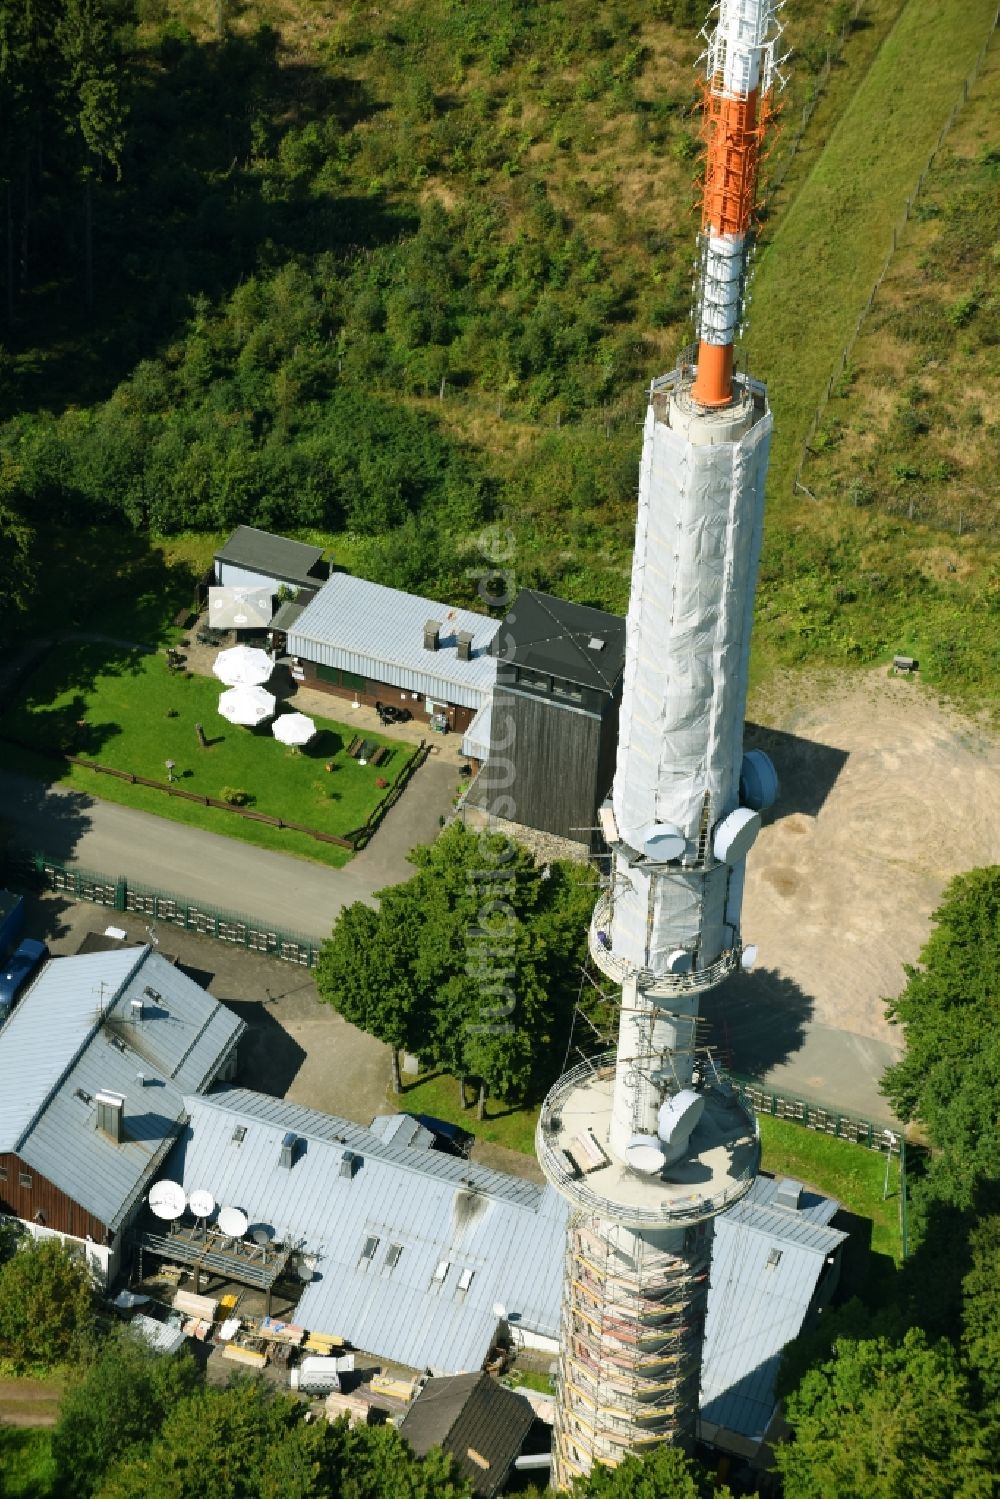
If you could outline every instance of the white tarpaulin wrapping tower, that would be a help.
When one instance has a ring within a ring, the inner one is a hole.
[[[584,1062],[562,1077],[543,1102],[536,1145],[545,1175],[573,1206],[567,1242],[553,1463],[553,1484],[566,1489],[577,1475],[664,1441],[691,1446],[696,1432],[703,1326],[714,1218],[750,1190],[759,1164],[759,1145],[754,1117],[696,1042],[699,996],[745,963],[740,923],[745,860],[778,787],[772,766],[759,751],[744,757],[742,745],[752,621],[772,420],[763,385],[734,372],[733,345],[742,308],[758,157],[777,33],[773,0],[720,0],[718,25],[709,44],[701,279],[696,310],[698,357],[653,383],[645,422],[617,760],[611,796],[599,814],[611,869],[593,916],[589,945],[594,964],[622,993],[617,1049]]]

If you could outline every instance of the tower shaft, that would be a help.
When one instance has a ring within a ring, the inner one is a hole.
[[[665,1441],[690,1445],[695,1438],[713,1219],[750,1190],[760,1158],[755,1120],[697,1042],[699,997],[745,962],[740,925],[745,858],[778,787],[766,756],[742,752],[753,603],[760,549],[771,418],[763,386],[733,371],[733,347],[742,312],[759,149],[773,64],[775,0],[720,0],[718,26],[708,45],[707,140],[697,361],[653,382],[645,423],[616,767],[610,800],[600,811],[611,874],[594,910],[589,945],[594,964],[622,991],[617,1051],[584,1062],[557,1081],[542,1106],[535,1145],[544,1173],[571,1204],[563,1298],[553,1469],[555,1487],[566,1487],[580,1474]]]

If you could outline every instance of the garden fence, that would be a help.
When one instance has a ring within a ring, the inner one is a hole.
[[[873,1122],[853,1113],[844,1113],[834,1106],[817,1104],[797,1096],[769,1089],[758,1080],[727,1073],[743,1101],[758,1115],[765,1114],[801,1125],[806,1128],[866,1147],[877,1152],[899,1155],[899,1213],[902,1259],[906,1259],[909,1253],[907,1151],[905,1133],[901,1127]]]
[[[282,930],[256,917],[221,909],[140,883],[123,876],[97,873],[35,851],[12,850],[6,856],[6,877],[13,883],[62,893],[75,900],[89,902],[120,912],[129,912],[308,968],[314,968],[321,943],[315,938]]]
[[[829,378],[803,443],[793,481],[792,493],[802,492],[812,499],[817,498],[802,481],[802,474],[836,385],[847,370],[854,348],[892,264],[915,205],[934,162],[978,78],[991,46],[1000,17],[999,8],[994,14],[990,29],[970,72],[962,84],[961,92],[944,123],[910,194],[905,201],[900,221],[892,229],[889,248],[882,266],[848,339],[841,351],[835,371]],[[974,528],[961,511],[956,524],[957,533]],[[946,523],[942,518],[938,524]]]

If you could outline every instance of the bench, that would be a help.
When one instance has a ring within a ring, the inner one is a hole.
[[[353,758],[357,758],[363,743],[361,736],[355,736],[351,741],[347,748],[347,754]]]
[[[380,746],[374,752],[371,757],[370,763],[376,767],[381,766],[389,757],[390,752],[385,746]]]
[[[918,659],[906,656],[897,655],[893,657],[892,668],[893,672],[899,672],[907,674],[912,673],[917,671],[919,667]]]

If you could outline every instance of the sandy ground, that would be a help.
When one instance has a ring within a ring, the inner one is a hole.
[[[809,685],[806,701],[779,703],[771,729],[753,727],[746,742],[769,751],[782,781],[782,794],[749,859],[744,912],[744,937],[759,946],[762,988],[770,974],[772,990],[806,1001],[811,1021],[898,1046],[900,1037],[884,1020],[884,998],[896,996],[904,984],[903,964],[915,962],[931,927],[930,918],[949,879],[958,872],[1000,859],[1000,745],[913,682],[879,670]]]

